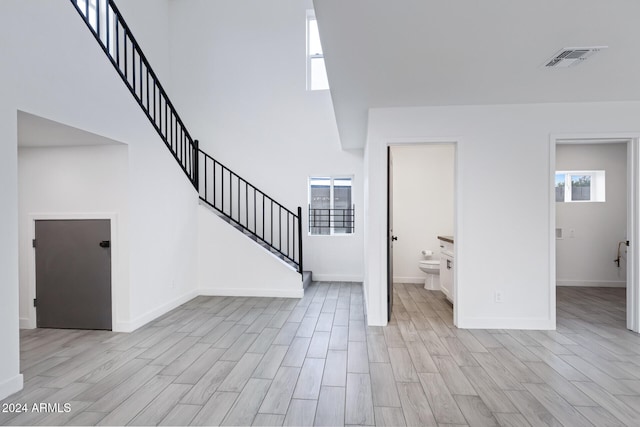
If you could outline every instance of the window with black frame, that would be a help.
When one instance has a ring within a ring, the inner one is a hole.
[[[355,213],[355,207],[352,200],[352,177],[311,177],[309,180],[309,235],[345,235],[354,233]]]

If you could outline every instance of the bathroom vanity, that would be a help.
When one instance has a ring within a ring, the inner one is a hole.
[[[441,255],[440,268],[440,288],[448,300],[454,303],[454,276],[453,278],[454,270],[453,266],[454,258],[454,249],[453,247],[454,243],[453,236],[437,236],[439,243]]]

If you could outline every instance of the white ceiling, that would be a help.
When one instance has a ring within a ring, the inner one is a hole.
[[[364,147],[368,109],[374,107],[605,101],[640,100],[640,35],[637,28],[640,15],[640,0],[547,0],[525,1],[502,0],[314,0],[340,136],[344,149]],[[575,68],[545,69],[544,62],[563,47],[608,46]]]
[[[120,142],[92,133],[35,115],[18,110],[18,147],[38,147],[103,145],[122,144]]]

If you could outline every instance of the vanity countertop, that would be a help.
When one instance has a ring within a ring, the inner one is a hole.
[[[453,236],[437,236],[438,239],[452,244],[454,243],[454,239]]]

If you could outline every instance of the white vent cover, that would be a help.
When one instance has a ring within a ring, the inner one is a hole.
[[[579,64],[600,50],[608,48],[605,46],[596,46],[594,47],[568,48],[562,49],[553,56],[553,57],[546,61],[545,67],[564,68],[574,66]]]

